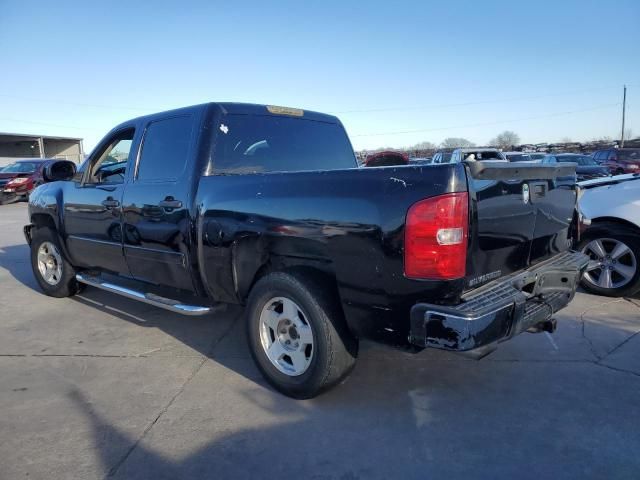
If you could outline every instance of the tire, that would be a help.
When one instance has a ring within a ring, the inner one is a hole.
[[[594,225],[587,230],[579,246],[579,250],[588,255],[591,259],[581,282],[582,287],[592,293],[613,297],[630,296],[640,291],[640,237],[639,232],[630,227],[614,223],[608,222]]]
[[[46,227],[34,229],[31,245],[31,263],[33,272],[37,282],[45,294],[54,297],[60,298],[72,296],[79,292],[80,288],[78,283],[75,278],[76,271],[64,256],[57,237],[54,231]]]
[[[255,363],[265,378],[275,389],[288,396],[298,399],[309,399],[334,386],[347,376],[354,367],[358,349],[358,342],[347,329],[343,314],[333,289],[312,276],[275,272],[267,275],[259,280],[250,292],[246,313],[248,343]]]

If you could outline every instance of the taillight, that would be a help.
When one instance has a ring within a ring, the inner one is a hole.
[[[407,214],[405,228],[405,241],[404,266],[405,276],[418,279],[457,279],[465,276],[466,258],[468,234],[468,192],[461,192],[442,195],[420,201],[411,206]]]

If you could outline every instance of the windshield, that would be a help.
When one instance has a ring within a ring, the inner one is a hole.
[[[562,162],[574,162],[581,166],[597,166],[598,164],[593,158],[585,155],[577,155],[573,156],[557,156],[558,160]]]
[[[0,172],[5,173],[33,173],[37,167],[37,163],[31,162],[16,162],[9,165],[1,169],[0,168]]]

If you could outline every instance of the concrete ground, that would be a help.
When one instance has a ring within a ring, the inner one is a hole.
[[[640,299],[609,299],[579,293],[571,306],[558,315],[559,329],[554,336],[523,334],[480,362],[434,350],[411,356],[364,342],[356,369],[343,385],[312,401],[293,401],[267,388],[250,359],[245,343],[240,308],[231,308],[212,317],[186,318],[90,288],[70,299],[52,299],[40,293],[31,272],[27,247],[20,231],[26,220],[26,204],[0,206],[0,479],[187,478],[307,478],[311,479],[404,478],[510,478],[529,479],[551,478],[640,479]]]

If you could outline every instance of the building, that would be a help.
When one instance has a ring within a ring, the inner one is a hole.
[[[80,163],[84,158],[83,144],[81,138],[60,137],[53,136],[4,133],[0,133],[0,166],[10,163],[17,158],[58,158],[70,160],[76,163]]]

